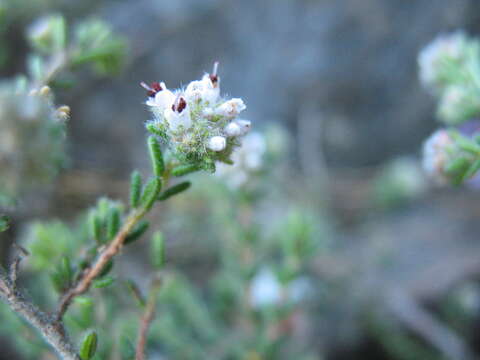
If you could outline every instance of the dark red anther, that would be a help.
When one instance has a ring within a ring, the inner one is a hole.
[[[172,106],[172,110],[178,113],[180,113],[185,109],[187,105],[186,100],[182,97],[180,97]]]
[[[213,85],[216,85],[218,82],[218,75],[214,74],[210,74],[209,77]]]
[[[155,92],[159,92],[163,90],[160,83],[158,82],[152,82],[150,86]]]
[[[153,97],[159,92],[163,90],[163,89],[160,83],[158,82],[152,82],[150,86],[143,82],[140,83],[140,84],[143,88],[147,90],[147,96],[152,97]]]
[[[177,108],[177,111],[180,113],[185,109],[187,105],[186,101],[182,96],[179,100]]]

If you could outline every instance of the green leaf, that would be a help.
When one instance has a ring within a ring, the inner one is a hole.
[[[132,208],[137,208],[140,202],[141,191],[142,181],[140,173],[138,171],[134,171],[131,176],[130,195],[130,203]]]
[[[475,160],[470,166],[463,176],[463,181],[464,181],[474,176],[480,169],[480,158],[476,160]]]
[[[156,135],[162,138],[166,137],[165,136],[165,133],[164,133],[156,126],[154,122],[150,122],[146,124],[146,127],[147,131],[148,131],[154,135]]]
[[[55,289],[59,292],[63,292],[67,290],[71,286],[73,279],[73,270],[71,266],[70,260],[68,257],[64,256],[60,261],[55,270],[50,277]]]
[[[111,285],[115,282],[115,279],[113,277],[107,276],[108,277],[101,278],[93,281],[93,287],[96,288],[103,288],[107,287]]]
[[[187,181],[186,181],[175,185],[169,188],[160,195],[159,198],[160,201],[163,201],[186,190],[191,186],[191,182]]]
[[[456,175],[461,174],[462,178],[464,173],[464,171],[465,173],[470,166],[470,161],[467,157],[461,156],[450,161],[446,164],[445,169],[446,172],[451,175]]]
[[[6,231],[9,227],[9,220],[7,216],[3,215],[1,216],[0,217],[0,232]]]
[[[146,304],[145,298],[144,298],[135,282],[131,280],[127,280],[126,279],[125,284],[136,303],[140,308],[143,308]]]
[[[153,205],[155,201],[156,201],[161,190],[161,181],[159,178],[155,177],[150,180],[144,187],[140,201],[141,205],[147,210],[149,210]]]
[[[94,238],[97,243],[101,243],[102,241],[102,236],[101,232],[102,228],[102,224],[101,220],[97,214],[96,210],[91,210],[89,216],[89,221],[90,235]]]
[[[172,175],[176,176],[177,177],[183,176],[188,174],[199,170],[199,168],[197,165],[193,164],[189,164],[187,165],[181,165],[176,167],[172,169]]]
[[[149,136],[148,141],[149,152],[150,154],[152,165],[153,171],[155,175],[155,176],[160,177],[163,175],[164,169],[164,162],[162,153],[160,145],[157,138],[154,136]]]
[[[114,207],[112,207],[109,212],[108,214],[107,221],[107,232],[109,240],[113,239],[117,233],[120,227],[120,212],[118,208]]]
[[[93,331],[88,334],[87,334],[82,343],[80,349],[80,358],[83,360],[88,360],[92,359],[96,352],[97,348],[98,338],[96,332]]]
[[[93,306],[93,300],[91,297],[85,296],[78,296],[74,298],[75,303],[76,303],[82,306],[90,307]]]
[[[98,278],[104,277],[105,276],[113,269],[114,263],[113,259],[111,259],[105,266],[98,276]]]
[[[163,234],[159,230],[153,234],[151,242],[151,257],[152,265],[158,269],[163,268],[165,261],[165,243]]]
[[[449,135],[454,139],[455,143],[456,146],[465,151],[473,154],[477,154],[477,156],[480,152],[480,145],[478,144],[474,141],[464,136],[457,131],[453,130],[449,131]]]
[[[145,220],[143,220],[137,224],[134,228],[127,236],[125,239],[124,244],[130,244],[139,239],[147,230],[149,226],[149,222]]]

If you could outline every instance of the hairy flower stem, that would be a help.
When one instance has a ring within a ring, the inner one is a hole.
[[[127,236],[138,222],[144,217],[147,212],[147,210],[143,208],[138,210],[134,210],[128,217],[120,230],[115,237],[101,253],[98,257],[95,262],[83,275],[74,287],[68,291],[60,300],[56,317],[57,321],[60,322],[72,301],[75,297],[88,291],[92,283],[102,271],[107,264],[114,256],[118,254],[122,247]]]
[[[64,360],[80,360],[75,348],[64,330],[63,325],[59,323],[52,317],[43,312],[25,298],[23,294],[17,289],[12,281],[3,275],[0,275],[0,297],[13,311],[17,313],[32,326],[39,331],[45,340],[57,353],[60,358]]]

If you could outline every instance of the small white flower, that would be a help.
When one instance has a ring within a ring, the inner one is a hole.
[[[195,80],[197,81],[191,81],[187,86],[185,90],[185,96],[188,102],[196,102],[202,100],[202,99],[204,92],[204,83],[201,81]]]
[[[172,106],[175,101],[175,97],[174,93],[167,89],[166,85],[163,82],[159,84],[157,83],[152,84],[152,87],[149,87],[143,83],[142,84],[149,92],[149,98],[146,102],[147,106],[157,107],[159,112],[161,112],[168,108]]]
[[[441,82],[441,78],[444,66],[446,60],[460,61],[464,55],[464,50],[467,44],[468,39],[466,35],[463,31],[457,31],[450,34],[444,34],[439,36],[421,51],[418,57],[418,61],[420,72],[420,78],[423,84],[429,87],[435,87]]]
[[[223,151],[226,147],[226,140],[224,137],[220,136],[215,136],[211,138],[210,139],[208,143],[208,148],[211,150],[218,152]]]
[[[235,121],[241,129],[240,135],[244,135],[248,133],[250,131],[251,127],[251,121],[247,120],[240,119]]]
[[[192,122],[189,109],[188,104],[185,99],[181,96],[179,96],[172,106],[165,109],[164,116],[168,123],[171,130],[174,131],[178,131],[181,125],[184,129],[188,129],[192,126]]]
[[[264,268],[259,271],[253,279],[251,283],[250,290],[250,301],[253,307],[257,308],[270,305],[276,305],[280,303],[281,299],[282,286],[277,279],[275,275],[270,269]]]
[[[422,164],[425,172],[440,184],[444,184],[448,182],[448,179],[444,172],[444,168],[448,160],[448,148],[452,146],[454,143],[447,130],[441,129],[431,135],[425,142],[423,146],[423,153]]]
[[[203,86],[202,96],[202,100],[210,104],[214,104],[218,101],[220,94],[219,80],[220,82],[220,78],[216,75],[205,74],[202,79],[201,82]]]
[[[231,122],[225,127],[224,131],[227,136],[232,137],[238,136],[242,135],[242,129],[239,124],[235,122]]]
[[[219,115],[228,117],[232,118],[237,116],[240,112],[247,108],[246,107],[242,99],[238,98],[232,98],[232,99],[225,102],[218,107],[217,106],[216,113]]]
[[[214,63],[214,68],[212,74],[204,74],[201,80],[197,81],[193,81],[188,84],[185,91],[185,95],[188,101],[196,102],[201,101],[211,104],[216,104],[220,96],[220,79],[217,74],[218,63]]]
[[[452,125],[460,123],[473,117],[473,114],[477,112],[480,107],[480,104],[477,98],[477,95],[475,91],[464,86],[457,85],[447,86],[440,99],[440,103],[438,109],[438,115],[441,120],[446,123]]]

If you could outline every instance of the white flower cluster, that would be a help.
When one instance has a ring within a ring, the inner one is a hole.
[[[446,88],[440,98],[440,100],[437,113],[440,120],[447,124],[454,125],[458,124],[475,117],[480,111],[480,99],[477,94],[477,90],[469,86],[461,85],[451,85]]]
[[[230,157],[235,147],[239,146],[238,138],[248,133],[251,126],[250,121],[238,119],[238,116],[246,107],[242,99],[238,98],[227,99],[220,96],[220,79],[217,73],[218,62],[214,64],[213,73],[204,75],[201,80],[191,82],[183,89],[169,90],[164,82],[155,82],[149,86],[142,82],[142,86],[147,89],[148,98],[146,102],[154,115],[154,120],[147,122],[147,129],[151,132],[162,137],[177,158],[184,162],[194,164],[206,169],[214,170],[216,161],[231,163]]]
[[[42,88],[39,92],[28,94],[17,89],[14,84],[0,84],[0,167],[2,171],[0,178],[0,206],[13,201],[19,194],[23,194],[28,190],[34,189],[40,184],[50,182],[64,162],[65,150],[64,121],[68,114],[69,109],[65,106],[55,109],[48,87]]]
[[[270,268],[266,267],[260,269],[258,273],[253,278],[250,285],[250,303],[254,309],[259,309],[268,306],[278,306],[284,303],[297,303],[306,299],[312,295],[313,291],[313,286],[311,282],[307,277],[303,276],[298,277],[287,284],[283,285],[281,284],[276,275]]]
[[[423,156],[422,160],[423,168],[430,177],[440,185],[448,183],[449,179],[445,171],[445,167],[450,159],[449,150],[454,146],[454,142],[446,129],[439,129],[430,136],[425,142],[423,146]]]
[[[263,165],[265,154],[267,150],[267,144],[264,136],[256,132],[252,132],[243,138],[242,144],[241,148],[232,155],[233,165],[221,164],[217,169],[217,174],[226,180],[228,186],[232,188],[236,188],[240,187],[246,183],[250,177],[251,174],[260,171]]]
[[[456,65],[464,63],[467,57],[467,49],[469,48],[471,41],[463,31],[457,31],[450,34],[443,34],[439,36],[422,50],[418,56],[418,60],[420,75],[420,79],[425,86],[437,93],[450,79],[456,75],[451,73],[452,69],[451,64]]]

